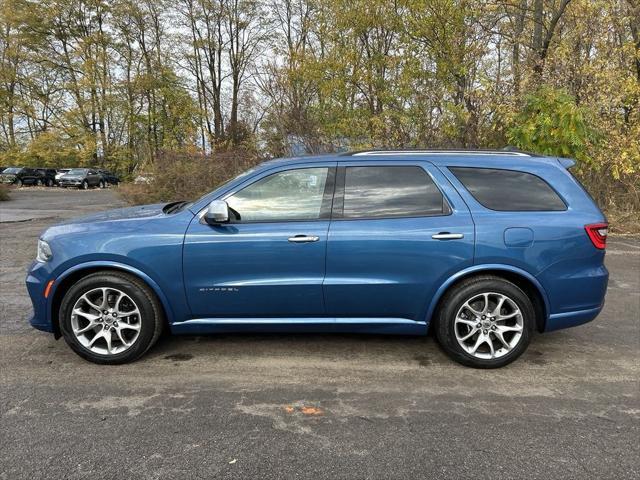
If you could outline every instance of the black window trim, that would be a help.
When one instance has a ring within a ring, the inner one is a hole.
[[[512,168],[503,168],[475,166],[453,165],[447,165],[447,169],[455,179],[470,196],[475,201],[484,208],[493,212],[520,213],[560,213],[568,211],[569,205],[565,199],[550,183],[540,176],[529,171],[519,170]],[[564,205],[565,209],[561,210],[498,210],[488,207],[477,198],[456,175],[453,171],[453,169],[457,168],[487,170],[497,170],[528,174],[537,178],[549,187],[557,196]]]
[[[293,166],[293,168],[282,169],[263,176],[248,184],[234,191],[224,195],[221,199],[225,201],[228,198],[258,182],[271,176],[284,172],[288,172],[298,170],[324,168],[328,169],[319,218],[315,219],[289,219],[267,220],[236,220],[230,218],[229,222],[221,225],[258,224],[285,223],[304,223],[313,222],[330,221],[333,203],[336,180],[336,165],[316,165],[310,164],[303,166]],[[203,223],[204,217],[202,215],[200,223]],[[203,212],[207,211],[205,206]]]
[[[451,216],[453,213],[453,209],[447,197],[429,171],[425,169],[420,165],[411,163],[407,164],[394,164],[386,163],[366,164],[358,164],[338,165],[337,172],[336,183],[331,221],[350,221],[373,220],[385,220],[402,219],[421,218],[442,217]],[[352,167],[368,167],[372,168],[381,167],[413,167],[422,169],[433,183],[440,193],[443,201],[443,209],[442,213],[438,213],[422,215],[401,215],[343,218],[344,206],[344,195],[346,175],[346,169]]]

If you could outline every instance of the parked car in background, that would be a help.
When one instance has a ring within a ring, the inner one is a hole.
[[[86,168],[73,168],[59,178],[59,185],[64,188],[69,187],[77,187],[85,190],[91,187],[96,187],[105,188],[106,183],[103,177],[96,169]]]
[[[56,170],[55,180],[56,184],[59,184],[59,181],[62,176],[67,173],[72,169],[68,168],[62,168]]]
[[[113,173],[107,170],[101,169],[97,170],[103,177],[107,185],[117,185],[120,181],[119,177]]]
[[[63,338],[77,354],[95,363],[114,364],[135,360],[155,343],[164,327],[182,334],[220,333],[234,331],[319,331],[426,335],[431,324],[441,346],[455,361],[477,368],[499,368],[521,356],[536,332],[547,332],[591,322],[602,310],[609,276],[604,261],[608,226],[602,212],[570,172],[573,160],[514,152],[369,151],[350,154],[276,160],[264,163],[193,202],[148,205],[103,212],[48,228],[39,239],[36,261],[31,266],[26,280],[34,311],[32,326]]]
[[[56,170],[51,168],[36,168],[35,170],[42,175],[43,179],[42,180],[44,185],[48,187],[53,187],[55,184]]]
[[[44,184],[45,178],[43,174],[32,168],[24,167],[9,167],[4,169],[0,175],[0,183],[7,184],[13,184],[20,187],[24,185],[33,185],[40,186]]]

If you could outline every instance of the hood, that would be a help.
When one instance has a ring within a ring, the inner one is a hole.
[[[69,179],[75,179],[84,178],[85,175],[83,174],[72,174],[64,173],[66,174],[62,174],[60,178]]]
[[[120,221],[129,220],[150,219],[154,217],[165,216],[163,208],[167,203],[155,204],[115,209],[97,213],[81,217],[73,218],[61,224],[61,225],[92,223]]]

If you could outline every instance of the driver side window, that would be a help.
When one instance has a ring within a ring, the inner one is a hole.
[[[329,217],[330,213],[333,184],[332,175],[335,171],[326,167],[306,168],[278,172],[263,178],[248,186],[226,199],[227,204],[238,217],[239,222],[264,222],[316,220]]]

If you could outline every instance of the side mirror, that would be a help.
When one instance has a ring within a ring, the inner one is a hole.
[[[215,225],[228,222],[229,220],[229,208],[226,202],[222,200],[213,200],[209,205],[204,215],[204,219],[207,223],[211,225]]]

